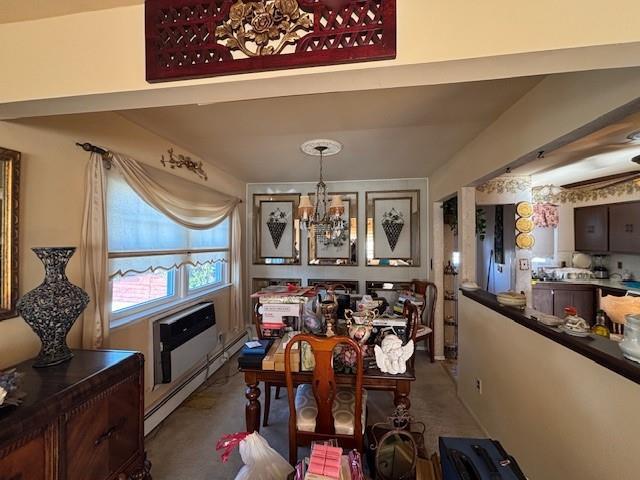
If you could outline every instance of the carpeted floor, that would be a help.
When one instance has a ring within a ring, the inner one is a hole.
[[[146,448],[153,466],[152,473],[154,480],[232,480],[242,465],[239,454],[235,451],[226,464],[222,464],[215,450],[216,441],[223,435],[244,430],[245,387],[242,374],[236,373],[236,360],[232,359],[155,430],[146,438]],[[457,398],[453,381],[440,363],[430,364],[426,358],[419,356],[416,362],[417,380],[412,387],[411,398],[411,412],[415,419],[426,424],[426,446],[430,453],[436,451],[438,436],[483,436],[479,427]],[[288,454],[288,438],[287,425],[289,414],[284,388],[280,400],[272,400],[269,426],[261,429],[261,433],[277,451],[287,458]],[[369,424],[384,420],[393,410],[392,394],[387,392],[369,392]]]

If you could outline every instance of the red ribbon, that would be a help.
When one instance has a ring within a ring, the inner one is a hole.
[[[234,449],[249,435],[249,432],[238,432],[238,433],[226,435],[219,440],[216,445],[216,451],[223,450],[221,454],[221,459],[223,463],[226,463]]]

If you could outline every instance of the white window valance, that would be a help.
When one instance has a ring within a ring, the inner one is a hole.
[[[109,278],[131,274],[178,268],[188,264],[194,266],[218,262],[226,262],[230,243],[230,223],[228,215],[214,227],[204,230],[194,230],[179,224],[145,202],[129,185],[116,169],[111,169],[107,174],[107,214],[109,261]]]

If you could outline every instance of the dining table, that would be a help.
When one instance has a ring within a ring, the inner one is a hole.
[[[260,398],[261,392],[259,387],[261,383],[273,386],[286,388],[286,380],[284,371],[267,370],[255,368],[241,368],[247,386],[245,395],[247,400],[245,409],[246,421],[246,431],[252,433],[260,430],[261,408]],[[409,397],[412,383],[415,379],[415,371],[412,362],[408,362],[406,372],[398,374],[382,373],[377,366],[371,366],[365,369],[363,376],[363,386],[364,390],[388,391],[393,392],[395,406],[403,405],[408,411],[411,405]],[[312,371],[307,371],[292,373],[294,385],[308,384],[312,383]],[[355,386],[356,375],[352,374],[346,374],[336,373],[335,377],[337,385],[344,386]]]

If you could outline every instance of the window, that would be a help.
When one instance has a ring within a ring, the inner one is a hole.
[[[169,271],[150,272],[139,274],[135,274],[124,276],[116,276],[112,281],[112,311],[117,312],[139,306],[154,304],[159,300],[170,298],[175,296],[176,291],[175,286],[175,270]]]
[[[179,225],[144,202],[126,183],[117,172],[109,171],[107,194],[107,217],[108,225],[109,269],[111,284],[111,318],[116,320],[165,304],[175,302],[205,293],[229,282],[229,270],[228,266],[231,230],[229,217],[213,228],[205,230],[192,230]]]

